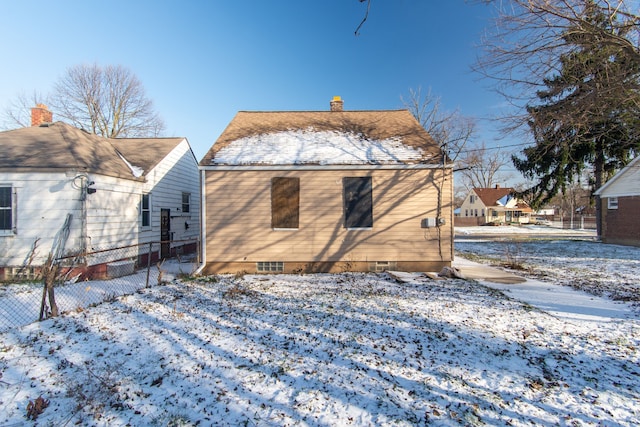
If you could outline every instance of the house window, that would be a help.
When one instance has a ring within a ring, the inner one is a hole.
[[[372,195],[372,177],[343,177],[343,191],[345,227],[349,229],[356,228],[373,228],[373,215],[372,210],[373,206]]]
[[[150,193],[146,193],[141,195],[141,223],[142,227],[149,227],[150,225],[151,214],[150,203]]]
[[[465,217],[468,217],[469,216],[468,211],[468,209],[465,209]]]
[[[491,210],[491,216],[495,218],[496,217],[498,216],[498,212],[495,210]]]
[[[475,202],[475,197],[474,195],[470,195],[470,204],[474,204]]]
[[[618,209],[618,198],[616,197],[610,197],[608,198],[607,199],[607,205],[608,209]]]
[[[299,178],[274,177],[271,182],[271,224],[273,229],[295,229],[299,228],[299,209],[300,187],[300,182]]]
[[[189,213],[190,211],[190,193],[183,192],[182,195],[182,212],[185,213]]]
[[[481,216],[484,217],[485,215],[485,210],[483,209],[481,209]]]
[[[474,216],[477,217],[478,215],[478,211],[476,208],[474,211]]]
[[[4,186],[0,188],[0,231],[9,231],[9,232],[13,230],[13,209],[12,186]]]

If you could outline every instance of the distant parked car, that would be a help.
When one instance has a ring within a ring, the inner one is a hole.
[[[550,221],[543,217],[535,217],[533,220],[533,224],[538,225],[550,226],[552,225],[551,221]]]

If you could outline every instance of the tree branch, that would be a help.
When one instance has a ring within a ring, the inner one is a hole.
[[[361,22],[358,26],[355,31],[355,35],[357,36],[359,35],[359,31],[362,26],[365,22],[367,20],[370,9],[371,4],[371,0],[359,0],[361,3],[365,1],[367,1],[367,9],[364,17]]]

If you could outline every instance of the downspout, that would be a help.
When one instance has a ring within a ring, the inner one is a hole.
[[[206,194],[205,181],[206,171],[202,169],[200,171],[200,188],[201,192],[200,197],[200,264],[193,274],[200,274],[203,270],[206,265],[206,238],[205,240],[206,232],[206,207],[205,192]]]

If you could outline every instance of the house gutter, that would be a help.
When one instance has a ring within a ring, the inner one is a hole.
[[[387,164],[371,165],[367,164],[359,165],[354,165],[350,164],[348,165],[222,165],[200,166],[200,171],[294,171],[312,171],[343,170],[347,171],[354,170],[414,170],[437,169],[452,169],[454,165],[430,164]]]
[[[200,264],[196,270],[195,270],[194,274],[200,274],[203,270],[206,265],[206,243],[205,239],[206,233],[206,224],[205,217],[206,219],[205,186],[205,170],[201,168],[200,179],[200,190],[201,188],[200,200]]]

